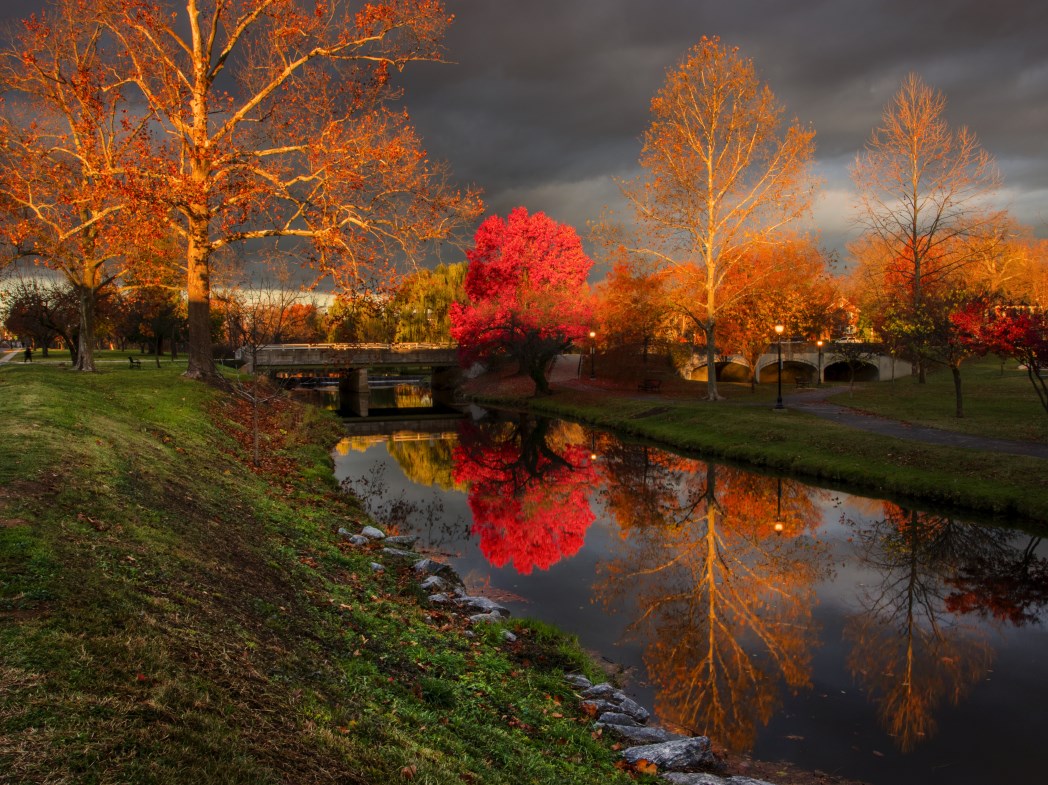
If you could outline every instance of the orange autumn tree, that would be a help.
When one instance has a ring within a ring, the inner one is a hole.
[[[945,119],[946,97],[925,84],[917,74],[909,74],[884,112],[881,126],[873,132],[864,152],[857,157],[852,174],[859,193],[858,219],[864,230],[860,247],[880,261],[886,287],[895,291],[889,300],[899,299],[906,309],[898,314],[908,322],[907,343],[911,345],[919,381],[925,382],[925,364],[917,344],[926,336],[921,328],[930,291],[971,264],[1005,217],[989,204],[1000,182],[994,161],[967,127],[952,131]]]
[[[4,259],[28,258],[61,274],[76,293],[79,304],[79,326],[74,365],[80,371],[94,371],[97,311],[102,292],[134,263],[141,279],[154,264],[146,250],[163,235],[162,221],[128,167],[148,150],[147,115],[134,116],[127,107],[113,40],[107,36],[95,4],[86,0],[56,0],[46,12],[23,21],[9,44],[0,51],[0,85],[4,99],[0,109],[0,232],[5,248]]]
[[[663,277],[657,270],[645,264],[644,259],[630,258],[623,249],[621,254],[614,258],[611,271],[596,293],[596,313],[599,324],[598,330],[602,343],[612,348],[621,347],[632,350],[640,346],[643,364],[647,364],[648,357],[654,345],[667,337],[669,323],[672,313],[667,297]]]
[[[777,245],[755,249],[748,264],[740,265],[729,278],[725,288],[740,291],[739,295],[731,298],[718,332],[718,343],[727,350],[741,354],[749,365],[751,389],[755,387],[757,362],[775,340],[774,325],[783,324],[785,338],[800,337],[813,341],[839,334],[847,319],[838,284],[831,274],[826,256],[809,238],[796,238]],[[755,275],[759,278],[758,284],[752,280]]]
[[[632,205],[641,231],[648,239],[635,250],[674,272],[673,306],[705,335],[708,368],[715,368],[717,324],[729,302],[726,281],[735,269],[748,263],[750,249],[776,243],[779,231],[808,212],[815,185],[808,174],[814,150],[814,131],[796,124],[784,126],[784,110],[767,85],[761,84],[752,61],[716,39],[703,38],[671,72],[651,103],[652,122],[646,132],[640,162],[647,174],[621,187]],[[715,374],[709,374],[708,399],[719,399]]]
[[[431,241],[446,239],[480,212],[477,196],[448,186],[446,167],[430,161],[404,111],[394,104],[401,93],[390,76],[411,62],[441,60],[441,40],[451,19],[439,0],[384,0],[377,2],[282,0],[104,0],[102,4],[112,35],[120,41],[133,97],[154,115],[163,140],[139,165],[143,175],[153,179],[184,248],[188,299],[189,377],[209,378],[215,374],[210,339],[211,257],[228,246],[262,238],[293,238],[307,247],[310,264],[344,290],[365,291],[387,285],[394,260],[416,258]]]

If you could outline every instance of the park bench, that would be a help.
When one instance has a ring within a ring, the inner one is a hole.
[[[141,368],[141,361],[137,359],[132,356],[128,356],[129,363],[131,369]]]
[[[808,388],[812,387],[813,382],[810,376],[796,376],[795,379],[795,386],[798,388]]]
[[[661,386],[662,381],[661,379],[647,378],[638,384],[638,390],[645,392],[650,392],[654,393],[659,391]]]

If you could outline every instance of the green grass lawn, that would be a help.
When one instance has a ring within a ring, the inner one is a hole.
[[[565,669],[595,670],[575,643],[543,625],[517,620],[505,623],[520,639],[507,644],[497,626],[471,636],[462,618],[428,605],[405,565],[373,573],[378,553],[348,546],[335,532],[366,522],[358,504],[337,491],[327,450],[340,431],[339,422],[322,412],[281,401],[265,412],[263,467],[250,468],[245,403],[180,376],[178,367],[136,371],[116,365],[90,375],[44,364],[0,371],[0,626],[0,783],[390,783],[627,783],[606,740],[595,738],[561,677]]]
[[[96,350],[94,354],[97,365],[108,367],[123,364],[130,369],[129,356],[142,362],[143,367],[156,368],[156,354],[143,353],[136,347],[125,350]],[[23,350],[19,349],[13,359],[8,363],[12,368],[24,366],[28,369],[34,366],[67,366],[71,364],[71,356],[69,351],[64,349],[49,349],[46,358],[40,349],[34,349],[31,363],[23,363]],[[160,366],[186,364],[187,360],[184,354],[173,359],[168,353],[160,356]],[[12,350],[0,350],[1,356]]]
[[[956,418],[955,395],[952,377],[948,369],[938,369],[928,375],[926,384],[921,385],[908,378],[862,385],[852,394],[844,393],[834,398],[834,402],[894,419],[981,436],[1048,443],[1048,415],[1041,405],[1025,371],[1016,369],[1013,363],[1008,363],[1003,372],[999,362],[991,358],[970,361],[962,364],[961,371],[964,418]]]

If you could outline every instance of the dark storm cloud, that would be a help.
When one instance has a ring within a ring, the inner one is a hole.
[[[1041,234],[1048,234],[1044,205],[1048,187],[1048,5],[1008,0],[994,4],[964,0],[917,3],[906,0],[801,0],[797,2],[670,0],[452,0],[448,6],[458,17],[447,41],[451,65],[420,67],[405,77],[406,101],[433,155],[449,159],[458,175],[484,187],[491,210],[503,213],[519,201],[581,226],[617,195],[609,177],[634,173],[651,98],[672,66],[704,35],[717,36],[752,58],[791,116],[816,127],[820,173],[827,183],[817,214],[827,243],[840,246],[851,232],[849,168],[905,74],[914,71],[947,95],[949,122],[970,127],[1000,162],[1013,208]]]
[[[790,0],[446,0],[457,19],[446,40],[449,64],[412,64],[402,77],[406,104],[432,156],[448,160],[458,178],[484,188],[490,210],[503,214],[518,203],[583,227],[605,204],[619,201],[612,178],[635,174],[641,136],[649,121],[649,102],[667,73],[702,36],[717,36],[754,60],[761,75],[786,106],[788,115],[816,127],[820,175],[827,181],[815,214],[828,244],[840,246],[849,237],[851,198],[848,170],[904,76],[913,70],[947,96],[949,122],[970,127],[1000,163],[1012,209],[1044,237],[1048,230],[1048,3],[1012,0]],[[42,4],[0,0],[0,16],[18,17]]]

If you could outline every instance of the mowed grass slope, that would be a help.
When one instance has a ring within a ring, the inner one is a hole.
[[[15,783],[613,783],[630,779],[613,765],[614,753],[591,733],[560,677],[565,669],[592,668],[575,644],[538,623],[511,622],[520,640],[509,645],[495,628],[469,636],[460,617],[427,606],[405,564],[375,574],[369,564],[382,556],[343,545],[335,531],[364,523],[362,512],[334,486],[327,451],[339,424],[323,413],[278,401],[264,417],[264,466],[251,469],[246,406],[171,369],[109,370],[85,376],[63,368],[0,368],[0,783]]]

